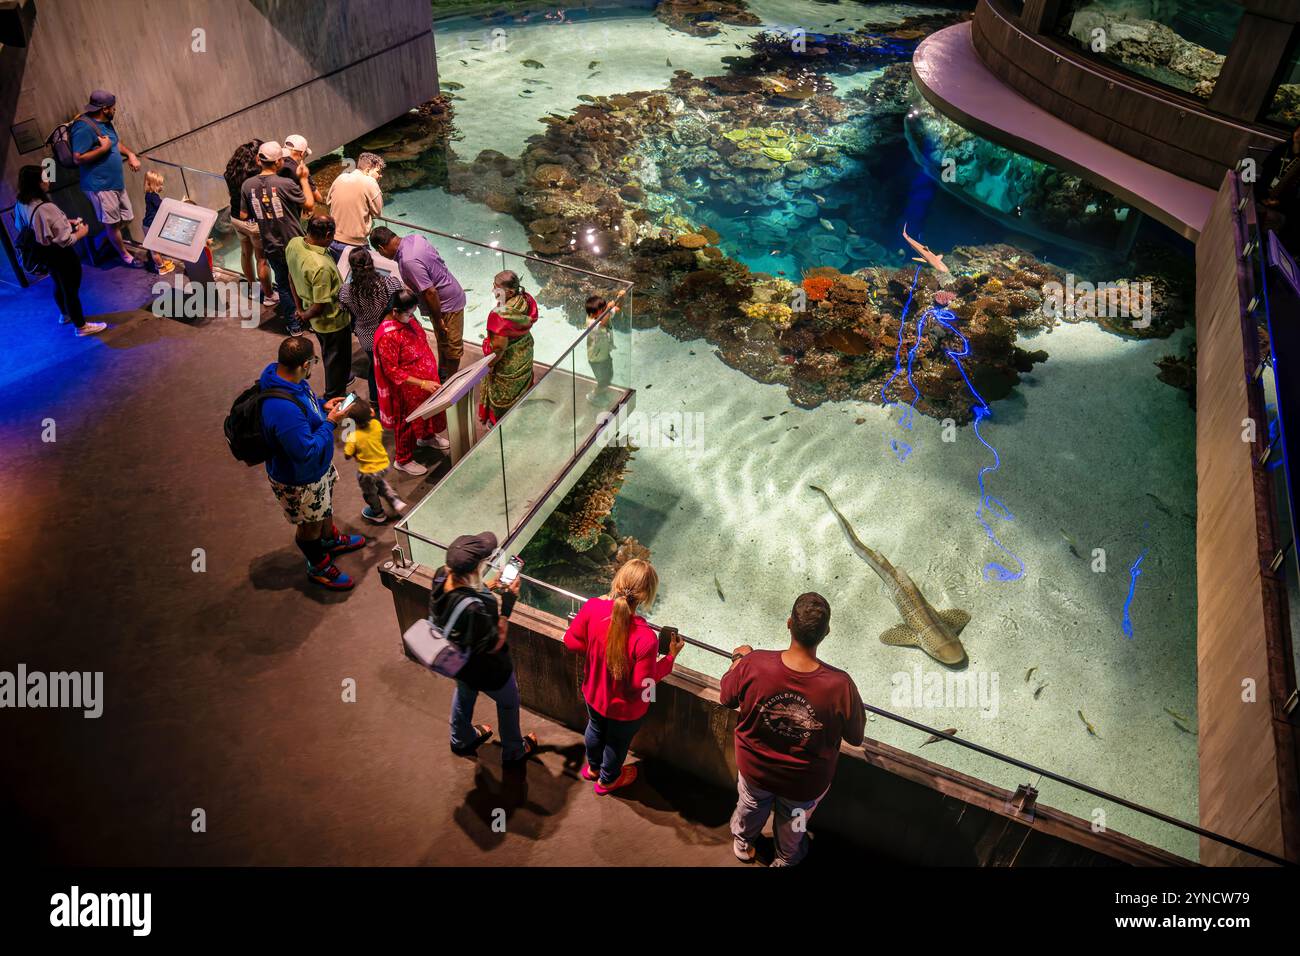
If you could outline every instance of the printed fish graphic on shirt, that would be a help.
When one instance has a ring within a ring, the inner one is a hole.
[[[822,495],[837,519],[852,548],[885,583],[889,596],[904,621],[880,634],[880,640],[887,645],[919,647],[934,659],[949,666],[960,664],[967,656],[958,636],[971,618],[968,612],[956,608],[940,611],[934,609],[905,571],[895,567],[880,553],[863,544],[847,520],[836,507],[828,492],[814,484],[808,487]]]

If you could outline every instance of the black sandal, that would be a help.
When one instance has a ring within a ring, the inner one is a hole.
[[[523,735],[524,750],[523,754],[518,757],[504,762],[511,763],[518,763],[523,761],[534,755],[539,750],[540,746],[538,739],[534,732]]]
[[[454,746],[450,748],[453,754],[463,757],[473,756],[482,744],[489,740],[493,735],[493,731],[489,725],[474,725],[472,729],[477,733],[476,739],[470,746],[463,748],[458,748]]]

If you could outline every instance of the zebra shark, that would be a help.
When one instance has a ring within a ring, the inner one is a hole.
[[[940,611],[934,609],[905,571],[894,567],[883,555],[864,544],[825,490],[815,485],[808,485],[811,489],[821,494],[836,517],[853,550],[872,568],[885,584],[890,598],[904,621],[884,631],[880,636],[881,643],[893,646],[917,646],[936,660],[948,666],[960,664],[967,656],[958,636],[971,618],[968,612],[956,608]]]

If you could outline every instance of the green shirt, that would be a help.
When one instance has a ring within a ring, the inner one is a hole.
[[[317,304],[324,303],[324,308],[310,323],[314,331],[323,333],[336,332],[348,326],[351,316],[340,306],[339,293],[342,282],[338,268],[326,249],[312,245],[302,236],[291,239],[284,250],[291,279],[305,311]]]

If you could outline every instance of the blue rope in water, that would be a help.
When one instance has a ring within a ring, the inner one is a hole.
[[[990,513],[1005,521],[1014,521],[1014,516],[1001,500],[991,495],[986,488],[986,476],[1000,470],[1000,456],[997,450],[983,435],[980,429],[981,420],[992,416],[991,408],[974,387],[961,359],[970,356],[970,342],[956,326],[958,319],[949,309],[932,305],[922,312],[916,323],[916,341],[907,354],[906,377],[913,396],[899,420],[900,425],[910,431],[913,427],[916,403],[921,395],[913,379],[915,357],[923,340],[926,321],[933,320],[961,341],[961,349],[943,349],[959,372],[974,401],[974,434],[993,456],[993,463],[982,467],[977,475],[980,498],[976,516],[992,544],[1016,565],[1015,569],[992,560],[983,567],[984,580],[1014,581],[1024,577],[1025,563],[1001,542],[986,515]],[[918,267],[914,275],[900,323],[895,370],[882,389],[882,400],[891,385],[903,371],[901,345],[907,326],[907,318],[922,268]],[[913,447],[907,443],[891,438],[890,447],[900,462],[905,461]],[[898,403],[885,400],[886,408]]]
[[[1134,630],[1130,614],[1131,606],[1135,595],[1136,581],[1141,572],[1140,566],[1149,549],[1144,548],[1130,568],[1130,582],[1127,596],[1123,607],[1122,630],[1126,639],[1133,640]]]

